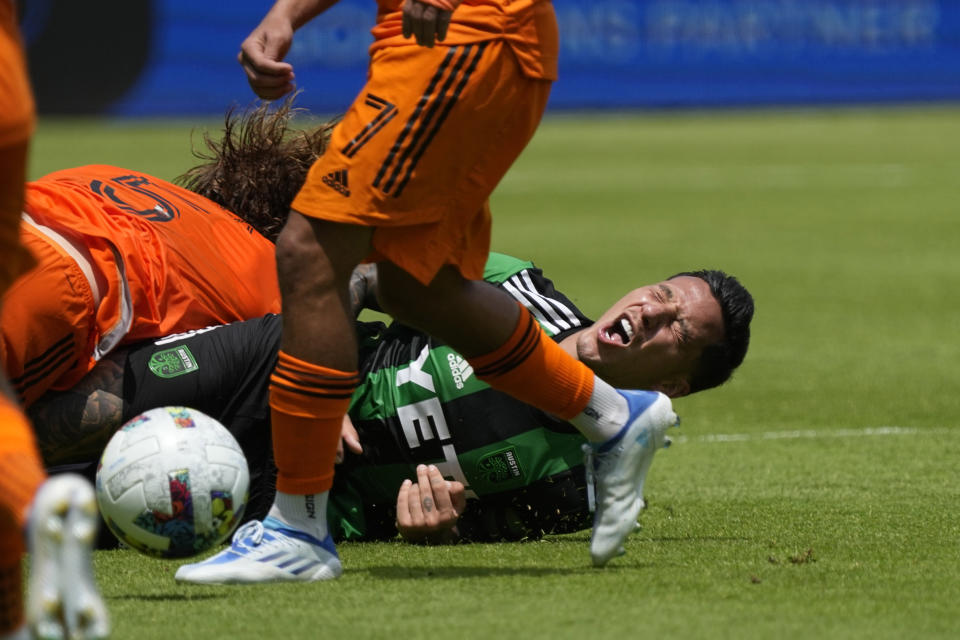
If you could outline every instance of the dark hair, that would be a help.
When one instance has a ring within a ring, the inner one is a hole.
[[[204,161],[176,178],[174,182],[215,202],[243,219],[271,241],[275,241],[288,216],[291,202],[302,185],[313,162],[326,149],[335,120],[325,122],[317,126],[301,129],[293,128],[291,120],[303,110],[292,108],[293,95],[276,105],[264,102],[238,115],[236,108],[228,109],[221,138],[214,139],[209,132],[203,134],[204,150],[193,152],[194,156]]]
[[[734,371],[743,361],[747,352],[750,338],[750,325],[754,312],[754,304],[753,297],[737,279],[719,270],[700,270],[675,274],[671,279],[683,276],[697,277],[705,281],[721,308],[724,325],[724,337],[721,341],[705,346],[689,382],[691,393],[721,385],[729,379]]]

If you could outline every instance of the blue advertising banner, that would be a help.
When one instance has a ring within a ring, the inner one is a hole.
[[[728,105],[886,102],[960,99],[960,1],[933,0],[554,0],[561,33],[560,79],[554,86],[550,109],[573,108],[690,107]],[[254,98],[236,61],[240,43],[270,6],[269,0],[235,0],[228,4],[199,0],[77,3],[73,0],[26,0],[22,20],[40,112],[104,112],[122,115],[217,114],[232,104],[246,105]],[[302,95],[297,104],[320,113],[338,113],[350,103],[363,83],[376,8],[374,0],[344,0],[299,30],[287,59],[294,64]]]

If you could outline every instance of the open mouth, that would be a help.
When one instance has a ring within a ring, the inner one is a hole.
[[[635,334],[634,329],[628,318],[624,315],[615,320],[612,324],[605,328],[601,332],[602,336],[607,342],[626,345],[630,344]]]

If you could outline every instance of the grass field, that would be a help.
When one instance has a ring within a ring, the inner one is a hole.
[[[647,484],[648,508],[624,556],[602,571],[589,568],[588,532],[531,543],[420,548],[394,543],[340,545],[347,573],[336,583],[235,588],[177,586],[171,578],[178,564],[147,559],[128,551],[97,553],[96,567],[119,638],[565,638],[955,638],[960,636],[960,381],[960,107],[906,109],[569,115],[550,117],[494,197],[494,249],[531,258],[587,313],[596,315],[627,289],[691,268],[718,267],[737,274],[758,301],[752,348],[742,369],[727,387],[674,403],[684,420],[675,446],[658,454]],[[189,124],[41,121],[33,149],[31,175],[87,162],[118,164],[170,178],[190,165]]]

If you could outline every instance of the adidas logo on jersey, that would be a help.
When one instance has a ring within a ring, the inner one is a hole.
[[[348,184],[348,173],[347,169],[341,169],[327,174],[322,179],[323,182],[344,196],[349,197],[351,194]]]
[[[467,361],[457,354],[449,353],[447,357],[454,383],[457,389],[462,389],[466,380],[473,374],[473,368]]]

